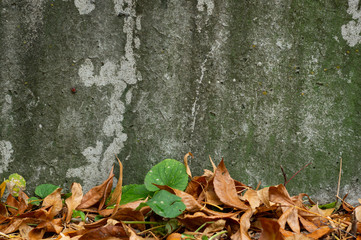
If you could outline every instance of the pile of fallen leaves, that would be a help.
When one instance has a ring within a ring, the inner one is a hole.
[[[17,198],[10,194],[5,202],[0,202],[0,239],[56,239],[61,240],[78,239],[83,240],[98,239],[167,239],[171,240],[186,239],[239,239],[243,240],[254,239],[268,240],[295,239],[361,239],[361,216],[359,207],[354,208],[343,201],[341,207],[337,209],[333,208],[322,210],[306,194],[302,193],[296,196],[290,196],[283,184],[259,189],[253,189],[236,180],[232,179],[223,161],[216,167],[211,160],[214,171],[206,170],[202,176],[192,177],[185,155],[185,166],[190,179],[187,188],[183,191],[164,185],[155,185],[160,189],[180,197],[186,208],[180,215],[172,219],[167,219],[156,214],[150,207],[143,204],[147,199],[140,200],[120,205],[122,189],[122,166],[120,162],[120,176],[115,190],[111,193],[114,175],[112,169],[108,178],[100,185],[93,188],[83,196],[81,184],[73,183],[71,187],[71,196],[67,198],[61,193],[62,189],[58,188],[43,199],[41,206],[32,205],[28,197],[24,192],[20,191]],[[85,213],[85,219],[74,218],[73,211],[80,211]],[[111,204],[115,204],[114,208],[106,208]],[[101,215],[102,219],[96,218]]]

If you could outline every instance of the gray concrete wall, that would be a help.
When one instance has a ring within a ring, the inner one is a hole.
[[[104,180],[117,154],[124,163],[124,183],[140,183],[151,166],[166,158],[180,159],[190,150],[196,157],[189,163],[195,174],[201,174],[203,168],[210,168],[209,155],[218,163],[223,156],[233,177],[255,187],[260,180],[264,186],[283,183],[280,164],[290,176],[308,162],[313,163],[291,181],[288,187],[292,193],[307,192],[317,199],[333,200],[336,192],[340,156],[343,158],[342,194],[349,193],[351,200],[356,201],[360,193],[361,127],[361,48],[361,13],[359,0],[150,0],[1,0],[0,89],[0,174],[2,179],[16,172],[26,177],[30,191],[40,183],[54,183],[68,188],[73,181],[82,182],[88,189]]]

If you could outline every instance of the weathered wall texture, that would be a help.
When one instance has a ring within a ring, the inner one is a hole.
[[[68,187],[72,181],[82,182],[88,189],[104,180],[115,160],[114,153],[123,160],[125,183],[139,183],[152,165],[166,158],[181,159],[189,150],[197,157],[189,163],[196,174],[201,174],[202,168],[210,168],[208,154],[218,163],[223,156],[233,178],[255,187],[260,180],[264,186],[283,182],[280,164],[290,176],[308,162],[313,163],[289,183],[290,192],[307,192],[317,199],[328,201],[335,196],[339,166],[339,158],[343,158],[342,194],[348,193],[353,201],[360,197],[361,123],[361,34],[361,13],[359,0],[207,0],[1,0],[0,89],[0,174],[2,179],[15,171],[27,179],[30,190],[40,183],[53,183]],[[76,88],[76,93],[71,92],[70,88]]]

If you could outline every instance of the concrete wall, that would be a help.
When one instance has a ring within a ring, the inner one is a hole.
[[[348,193],[354,202],[360,197],[361,109],[361,13],[359,0],[201,0],[1,0],[0,91],[0,174],[2,179],[16,172],[26,177],[30,192],[36,185],[47,182],[68,187],[72,181],[82,182],[88,189],[104,180],[115,160],[114,153],[124,162],[124,183],[140,183],[151,166],[166,158],[181,159],[189,150],[197,157],[189,162],[195,174],[201,174],[203,168],[210,168],[208,154],[218,163],[223,156],[233,177],[255,187],[260,180],[263,186],[283,183],[280,164],[290,176],[309,162],[313,163],[291,181],[288,187],[292,193],[307,192],[317,199],[333,200],[336,193],[340,157],[343,158],[342,194]]]

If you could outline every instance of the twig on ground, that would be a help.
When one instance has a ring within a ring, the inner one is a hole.
[[[307,164],[299,170],[287,181],[286,181],[284,185],[286,186],[287,182],[288,183],[301,171],[311,164],[313,163],[311,162],[310,162]]]
[[[281,164],[280,166],[284,179],[284,185],[286,185],[287,179],[286,173],[285,172]]]
[[[342,165],[342,156],[340,159],[340,165],[339,174],[338,181],[337,192],[336,196],[338,197],[339,196],[340,184],[341,179]],[[338,203],[338,198],[336,200]]]

